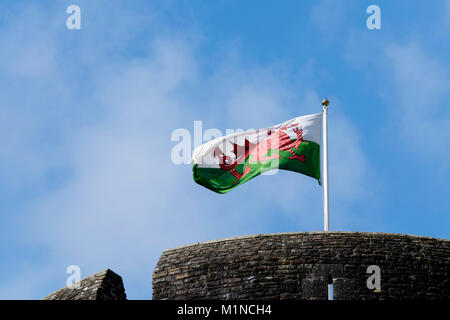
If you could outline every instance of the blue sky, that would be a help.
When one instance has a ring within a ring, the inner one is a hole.
[[[194,120],[203,120],[203,128],[263,128],[303,114],[321,112],[320,99],[329,97],[330,208],[331,230],[390,232],[449,238],[450,118],[448,99],[450,92],[450,1],[298,1],[39,1],[8,1],[0,3],[0,294],[3,299],[38,299],[65,285],[68,265],[79,265],[83,277],[109,267],[123,277],[129,299],[151,299],[151,274],[162,251],[180,245],[246,234],[319,230],[323,229],[322,190],[313,179],[290,172],[258,177],[223,196],[193,183],[191,166],[171,163],[171,132],[180,127],[193,132]],[[73,3],[81,7],[81,30],[66,29],[67,7]],[[368,30],[366,8],[373,3],[381,8],[381,30]]]

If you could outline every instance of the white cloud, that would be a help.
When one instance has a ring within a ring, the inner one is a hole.
[[[320,99],[314,89],[306,85],[301,91],[271,66],[235,67],[231,65],[220,66],[211,75],[201,72],[202,61],[192,44],[184,40],[184,35],[148,39],[149,50],[132,60],[111,58],[95,59],[85,57],[87,47],[76,58],[77,63],[62,72],[57,68],[63,61],[61,54],[66,43],[56,34],[49,36],[45,48],[52,48],[45,69],[30,70],[24,67],[24,58],[18,54],[11,71],[15,76],[46,77],[48,90],[61,88],[41,101],[42,95],[38,81],[27,83],[27,90],[36,110],[21,122],[14,108],[25,100],[22,96],[10,93],[6,111],[10,125],[20,127],[13,144],[9,144],[7,157],[11,163],[25,159],[37,160],[41,164],[32,170],[39,178],[35,183],[43,189],[32,203],[26,202],[27,210],[17,222],[22,230],[23,245],[36,245],[51,253],[44,262],[37,263],[30,257],[34,272],[12,276],[12,280],[1,287],[1,291],[18,293],[24,286],[22,278],[27,279],[28,291],[24,296],[38,298],[49,293],[42,280],[51,281],[54,276],[61,284],[66,277],[65,266],[77,263],[84,272],[95,272],[108,267],[124,276],[125,286],[138,283],[148,276],[147,299],[151,296],[151,272],[162,250],[178,245],[229,236],[272,231],[273,222],[282,218],[292,221],[291,229],[286,231],[317,229],[322,227],[321,188],[311,179],[288,172],[281,172],[275,176],[258,177],[226,195],[219,195],[194,184],[190,166],[175,166],[170,161],[170,132],[179,127],[189,128],[199,115],[204,119],[215,119],[217,125],[231,124],[245,129],[250,126],[270,125],[294,116],[320,110]],[[330,113],[330,144],[332,205],[336,204],[336,217],[342,217],[341,225],[350,224],[351,218],[342,212],[360,200],[367,190],[368,166],[359,142],[357,130],[336,105],[336,116]],[[47,188],[45,177],[56,163],[69,169],[70,174],[58,188]],[[70,77],[77,74],[77,68],[87,68],[78,85],[70,84]],[[10,173],[21,187],[26,170]],[[56,111],[45,105],[55,99],[63,106]],[[209,108],[196,103],[208,95]],[[11,57],[20,44],[7,41],[11,48]],[[60,99],[57,92],[65,92],[67,99]],[[31,32],[19,40],[26,44]],[[56,142],[48,142],[47,129]],[[129,298],[136,297],[136,293],[128,289]],[[92,39],[88,38],[85,44],[92,44]],[[116,32],[130,32],[125,28]],[[75,107],[81,114],[73,113]],[[60,122],[55,130],[54,122]]]

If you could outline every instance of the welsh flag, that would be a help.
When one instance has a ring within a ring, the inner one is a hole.
[[[316,179],[321,183],[320,162],[320,148],[322,128],[322,113],[318,113],[295,118],[268,128],[232,134],[212,140],[200,146],[194,150],[192,159],[193,167],[193,179],[199,184],[218,193],[226,193],[241,184],[267,171],[275,169],[283,169],[301,173]]]

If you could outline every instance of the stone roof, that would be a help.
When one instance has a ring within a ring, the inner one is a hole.
[[[80,280],[79,286],[73,288],[65,287],[43,298],[43,300],[126,300],[126,296],[122,278],[110,269],[105,270]]]

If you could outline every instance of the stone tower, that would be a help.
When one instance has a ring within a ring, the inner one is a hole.
[[[153,299],[327,299],[328,285],[333,284],[333,299],[450,299],[450,240],[445,240],[400,234],[344,232],[306,232],[304,233],[287,233],[246,236],[200,243],[167,250],[162,254],[153,274]],[[370,265],[379,267],[380,289],[370,289],[367,283],[372,274],[367,272]]]

